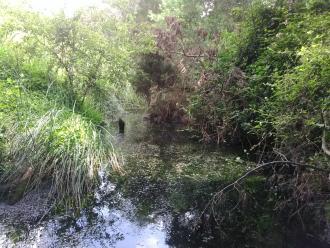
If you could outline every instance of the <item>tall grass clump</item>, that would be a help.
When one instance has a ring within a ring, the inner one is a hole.
[[[4,154],[5,146],[3,130],[3,124],[0,124],[0,175],[2,174],[4,167],[3,162],[4,164]],[[0,115],[0,121],[2,120]]]
[[[51,185],[50,196],[54,198],[57,203],[63,204],[67,207],[80,208],[83,204],[84,196],[88,195],[97,183],[96,172],[100,166],[106,162],[106,157],[112,155],[111,144],[106,144],[100,136],[100,133],[92,123],[86,120],[80,115],[74,113],[67,110],[53,110],[47,112],[39,118],[13,124],[6,134],[6,136],[9,140],[7,150],[7,161],[5,171],[0,179],[0,184],[6,185],[10,188],[19,189],[23,182],[24,192],[37,187],[46,181],[50,181]]]

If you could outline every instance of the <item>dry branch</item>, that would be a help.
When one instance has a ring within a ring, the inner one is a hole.
[[[326,169],[311,165],[289,161],[271,161],[273,162],[263,163],[258,165],[254,168],[248,171],[231,183],[230,183],[214,194],[211,199],[207,204],[204,210],[202,211],[201,218],[210,207],[213,208],[214,205],[221,200],[221,198],[227,191],[231,189],[236,189],[237,191],[237,188],[242,181],[255,172],[265,168],[267,167],[276,166],[280,166],[287,165],[292,167],[296,167],[315,170],[325,173],[330,175],[330,169]]]

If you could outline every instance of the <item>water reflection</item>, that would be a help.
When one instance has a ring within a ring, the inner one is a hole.
[[[3,224],[0,225],[0,246],[3,247],[95,247],[146,247],[150,248],[159,247],[169,247],[166,243],[166,223],[163,217],[150,217],[149,221],[140,222],[134,217],[135,209],[130,200],[122,198],[120,194],[115,192],[114,185],[109,184],[109,188],[113,189],[113,195],[106,197],[111,201],[105,201],[90,209],[85,211],[77,220],[69,217],[58,217],[42,224],[41,226],[31,229],[26,237],[19,237],[24,240],[14,243],[15,239],[11,241],[14,235],[18,235],[17,230]]]
[[[206,204],[214,192],[226,182],[249,168],[252,164],[236,158],[240,155],[232,151],[219,150],[210,146],[204,146],[195,142],[188,141],[184,132],[175,132],[172,128],[166,129],[155,129],[142,122],[140,115],[130,115],[126,122],[126,133],[117,137],[114,141],[123,155],[125,175],[110,173],[102,169],[99,173],[101,183],[99,189],[95,193],[95,202],[88,208],[84,209],[79,218],[74,218],[63,216],[53,217],[37,226],[14,226],[7,223],[0,223],[0,247],[135,247],[184,247],[298,247],[293,243],[287,242],[286,237],[282,232],[278,222],[273,218],[269,210],[258,207],[266,207],[268,201],[259,186],[254,182],[254,190],[259,194],[255,196],[265,200],[259,205],[250,202],[252,207],[237,211],[228,221],[228,226],[223,230],[219,230],[208,214],[200,216]]]
[[[208,238],[200,239],[194,236],[192,226],[198,216],[192,208],[204,204],[201,196],[210,183],[202,181],[198,182],[187,178],[181,178],[180,174],[194,178],[194,169],[189,172],[189,168],[199,165],[209,159],[211,164],[215,161],[219,162],[222,155],[215,152],[211,153],[198,144],[189,144],[183,135],[177,135],[172,128],[160,130],[150,128],[142,122],[140,115],[132,115],[130,120],[126,120],[127,126],[125,135],[120,134],[114,141],[121,149],[125,162],[126,177],[111,175],[110,181],[105,170],[99,172],[101,183],[99,188],[95,194],[95,203],[89,208],[85,209],[79,218],[60,216],[54,217],[42,223],[38,227],[28,226],[15,227],[1,223],[0,246],[25,247],[184,247],[189,244],[199,248],[201,243],[206,242]],[[22,236],[24,227],[27,231]],[[209,199],[209,189],[206,194]],[[185,179],[192,184],[185,183]],[[191,240],[198,240],[198,247],[196,242]]]

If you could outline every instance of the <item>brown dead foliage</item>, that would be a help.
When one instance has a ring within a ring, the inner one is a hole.
[[[159,124],[162,123],[169,123],[188,124],[189,120],[183,107],[186,103],[186,95],[185,91],[180,88],[176,87],[172,87],[163,89],[161,89],[157,86],[155,86],[150,89],[151,93],[150,92],[151,98],[149,106],[148,115],[151,122]]]

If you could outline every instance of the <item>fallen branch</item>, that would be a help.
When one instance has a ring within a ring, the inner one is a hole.
[[[270,162],[261,164],[254,168],[248,171],[244,174],[231,183],[226,186],[219,191],[215,193],[211,199],[207,204],[204,210],[203,210],[200,218],[204,215],[208,208],[213,205],[216,201],[216,199],[222,195],[229,189],[236,186],[238,184],[250,175],[255,172],[266,167],[268,167],[276,165],[285,165],[285,164],[290,166],[295,167],[307,168],[323,172],[329,174],[330,174],[330,168],[329,170],[315,166],[301,163],[298,163],[290,161],[274,161]]]
[[[330,128],[327,123],[327,118],[326,120],[327,116],[326,117],[327,113],[326,111],[325,111],[323,111],[322,114],[323,124],[324,122],[323,127],[322,144],[322,149],[326,155],[330,156],[330,151],[327,146],[326,137],[326,132],[328,131],[326,130]]]

